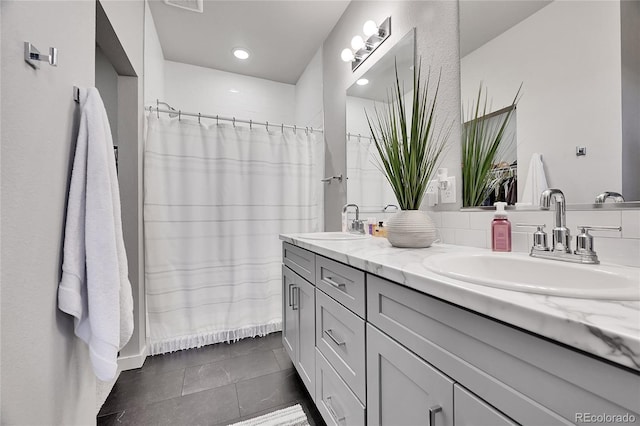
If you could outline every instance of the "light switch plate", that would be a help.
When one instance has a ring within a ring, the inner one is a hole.
[[[447,180],[448,184],[446,189],[440,191],[440,195],[441,203],[445,204],[448,203],[456,203],[456,186],[455,177],[448,177]]]

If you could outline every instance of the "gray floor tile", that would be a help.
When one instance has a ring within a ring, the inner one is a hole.
[[[123,426],[134,425],[160,425],[183,426],[212,425],[219,424],[238,417],[239,413],[235,385],[231,384],[226,386],[201,392],[148,405],[144,407],[139,407],[128,410],[114,418],[108,419],[116,423],[99,423],[103,425],[119,425]]]
[[[304,386],[298,377],[295,370],[284,370],[271,374],[240,382],[236,384],[240,409],[240,415],[243,417],[277,407],[292,401],[305,398],[306,394],[303,388]]]
[[[173,398],[181,395],[184,376],[184,369],[164,373],[154,374],[143,374],[138,370],[134,370],[128,374],[121,374],[100,411],[100,415],[110,414],[134,407],[141,406],[156,402]]]
[[[274,354],[279,365],[281,370],[285,370],[292,369],[294,366],[291,360],[284,347],[277,349],[273,349]]]
[[[229,358],[229,345],[225,343],[217,343],[219,344],[208,345],[200,348],[178,351],[160,355],[148,356],[142,368],[142,372],[157,373],[168,371],[220,361]]]
[[[244,339],[229,345],[230,355],[231,357],[245,355],[259,351],[276,349],[282,347],[282,336],[281,332],[276,332],[263,337],[250,338]]]
[[[239,356],[227,359],[219,362],[192,367],[186,369],[182,394],[185,395],[257,377],[280,370],[275,355],[272,350],[266,351],[261,350],[257,352],[243,356]]]

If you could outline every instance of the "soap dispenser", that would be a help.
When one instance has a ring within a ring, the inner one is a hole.
[[[511,228],[511,224],[507,217],[507,213],[505,210],[506,202],[497,202],[494,204],[496,207],[496,213],[494,214],[494,218],[492,222],[492,250],[500,252],[510,252],[512,243]]]

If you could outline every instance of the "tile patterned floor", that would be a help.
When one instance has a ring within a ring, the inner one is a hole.
[[[261,415],[299,403],[305,411],[311,425],[325,425],[283,347],[280,333],[274,333],[262,338],[246,339],[230,344],[222,343],[201,348],[175,352],[170,354],[148,357],[141,369],[122,372],[97,417],[97,425],[164,425],[181,426],[204,425],[225,425]]]

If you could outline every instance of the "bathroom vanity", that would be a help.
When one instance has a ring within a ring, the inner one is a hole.
[[[308,240],[309,234],[283,235],[283,343],[323,418],[330,425],[489,425],[562,425],[588,423],[609,424],[640,424],[640,300],[622,301],[569,298],[513,291],[462,282],[433,272],[425,266],[425,260],[438,254],[487,251],[441,244],[427,249],[393,249],[384,237],[352,240]]]

